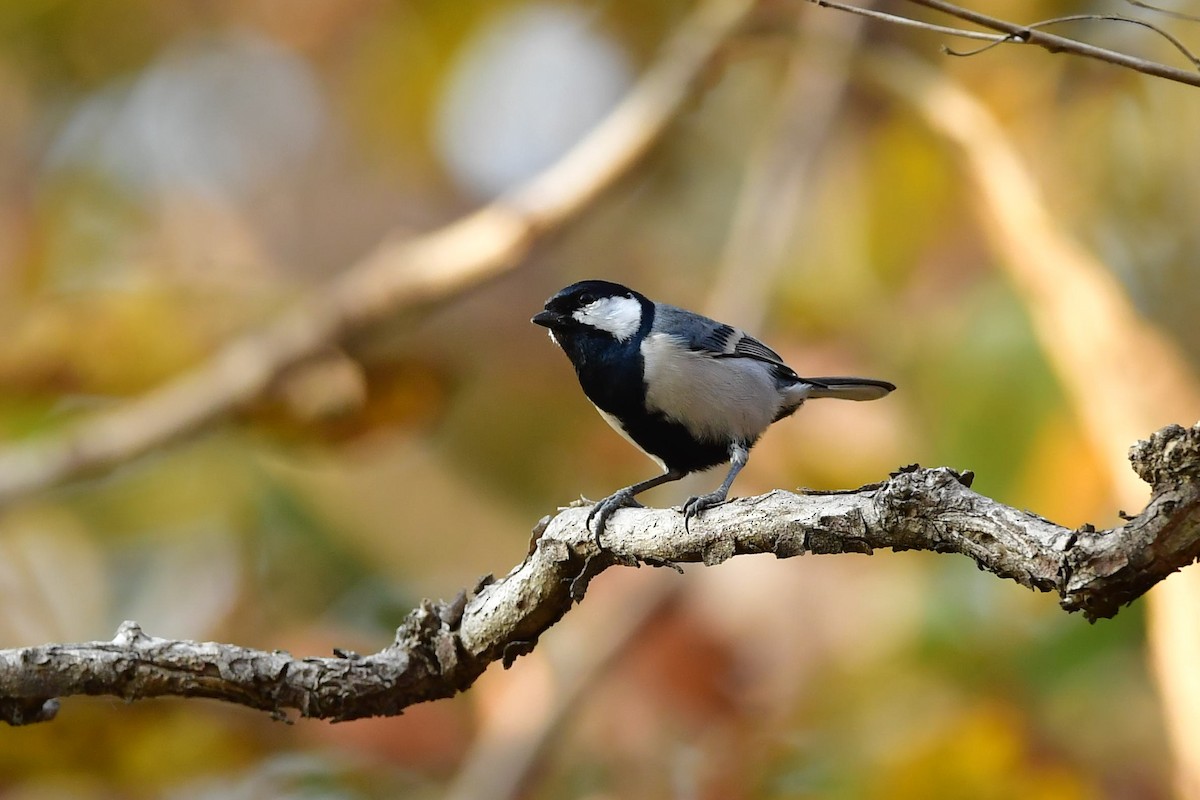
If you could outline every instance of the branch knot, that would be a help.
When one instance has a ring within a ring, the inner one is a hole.
[[[1129,458],[1136,473],[1157,491],[1163,485],[1194,481],[1200,481],[1200,422],[1190,428],[1185,428],[1177,424],[1170,425],[1157,431],[1147,440],[1140,440],[1130,450]]]

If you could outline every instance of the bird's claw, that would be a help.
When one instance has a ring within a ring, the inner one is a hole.
[[[621,490],[605,498],[594,505],[586,518],[586,525],[592,532],[598,549],[604,551],[600,538],[609,518],[619,509],[628,507],[637,508],[643,508],[642,504],[637,501],[632,494],[625,490]],[[597,520],[595,527],[592,526],[593,518]]]
[[[690,532],[690,521],[706,510],[724,504],[727,500],[726,493],[717,491],[712,493],[691,497],[685,502],[683,508],[685,531]]]

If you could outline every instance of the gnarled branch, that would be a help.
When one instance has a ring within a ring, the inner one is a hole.
[[[970,490],[971,474],[909,466],[882,482],[847,491],[794,493],[781,491],[733,501],[709,512],[688,532],[675,509],[627,509],[612,517],[605,534],[606,551],[598,552],[584,524],[587,508],[571,507],[539,524],[526,559],[500,580],[487,579],[449,603],[425,602],[407,617],[390,646],[368,657],[339,651],[332,658],[298,658],[282,651],[266,652],[225,644],[176,641],[147,636],[135,623],[124,623],[113,641],[50,645],[0,651],[0,718],[14,725],[53,719],[60,697],[77,694],[114,695],[129,700],[162,696],[217,698],[280,715],[291,709],[303,716],[339,720],[396,714],[413,703],[451,696],[469,687],[492,661],[510,662],[532,649],[541,635],[569,611],[594,576],[614,565],[697,563],[714,565],[738,554],[772,553],[781,559],[805,554],[870,553],[877,549],[924,550],[968,555],[983,569],[1032,589],[1058,592],[1062,607],[1094,619],[1111,616],[1163,578],[1200,557],[1200,423],[1187,430],[1175,424],[1159,431],[1130,451],[1135,472],[1152,486],[1152,498],[1141,514],[1110,530],[1068,529],[1027,511],[1015,509]]]

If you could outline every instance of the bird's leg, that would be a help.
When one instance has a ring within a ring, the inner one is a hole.
[[[597,520],[594,530],[594,536],[598,549],[604,550],[600,540],[600,536],[608,520],[616,510],[625,507],[640,507],[639,503],[634,499],[636,495],[662,484],[682,479],[686,473],[674,470],[669,470],[663,474],[624,488],[596,503],[590,511],[585,524],[591,529],[593,517]]]
[[[748,461],[749,447],[743,442],[734,442],[730,447],[730,470],[721,485],[715,490],[707,494],[692,497],[685,502],[683,509],[685,526],[686,530],[691,519],[706,510],[726,502],[729,491],[736,477]]]

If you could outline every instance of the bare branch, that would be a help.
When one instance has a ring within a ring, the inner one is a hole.
[[[958,51],[945,47],[947,54],[959,56],[978,54],[996,45],[1006,43],[1035,45],[1053,53],[1065,52],[1110,63],[1154,76],[1194,86],[1200,86],[1200,72],[1193,72],[1041,31],[1043,26],[1069,20],[1065,18],[1024,25],[993,17],[940,0],[908,0],[913,3],[936,10],[995,31],[999,31],[1001,35],[937,25],[909,18],[843,4],[832,0],[808,0],[818,5],[898,24],[965,38],[982,39],[992,43],[973,51]],[[1137,19],[1114,16],[1092,16],[1087,18],[1126,22],[1149,28],[1165,38],[1191,62],[1198,63],[1192,53],[1173,36],[1154,25]]]
[[[1200,60],[1176,37],[1162,28],[1143,20],[1115,15],[1081,14],[1058,17],[1041,21],[1025,26],[1030,30],[1039,30],[1054,25],[1072,22],[1097,21],[1118,22],[1146,28],[1164,39],[1196,67],[1200,67]],[[1023,43],[1022,39],[1016,34],[998,36],[990,43],[969,51],[960,51],[944,46],[943,50],[948,56],[967,57],[980,54],[998,45],[1009,43]]]
[[[118,465],[190,433],[269,391],[284,374],[359,330],[412,308],[443,300],[517,266],[539,238],[577,216],[648,151],[684,107],[707,66],[756,5],[755,0],[707,0],[666,44],[660,59],[609,116],[558,162],[483,208],[440,229],[412,239],[389,241],[325,286],[320,287],[272,323],[225,346],[207,362],[140,397],[81,422],[62,435],[0,448],[0,504],[92,471]]]
[[[1160,7],[1141,0],[1126,0],[1130,5],[1152,11],[1163,15],[1190,22],[1200,22],[1200,17]]]
[[[1039,29],[1064,23],[1088,21],[1102,21],[1128,24],[1148,29],[1167,41],[1190,62],[1195,66],[1200,67],[1200,60],[1176,37],[1164,29],[1145,20],[1115,15],[1085,14],[1058,17],[1033,23],[1026,27],[1032,30]]]
[[[1052,53],[1067,52],[1129,68],[1147,74],[1195,86],[1200,86],[1200,74],[1183,70],[1163,64],[1081,42],[989,16],[942,0],[908,0],[914,3],[1008,35],[1013,38],[1014,42],[1039,46]]]
[[[1163,578],[1200,557],[1200,423],[1188,430],[1173,424],[1131,449],[1134,470],[1153,487],[1151,500],[1141,514],[1112,530],[1067,529],[1032,513],[1012,508],[970,490],[970,473],[908,467],[881,483],[850,491],[796,494],[782,491],[734,501],[709,512],[689,533],[676,509],[627,509],[614,516],[605,532],[606,551],[598,552],[584,522],[588,509],[576,506],[540,523],[527,558],[502,579],[487,582],[449,603],[425,602],[403,622],[391,647],[369,656],[341,653],[332,658],[303,658],[223,644],[165,640],[146,635],[135,623],[124,623],[113,641],[0,650],[0,717],[14,725],[53,719],[59,697],[78,694],[113,695],[129,700],[163,696],[216,698],[281,715],[290,709],[305,717],[344,720],[397,713],[413,703],[450,696],[469,687],[493,660],[508,664],[534,647],[540,636],[568,611],[593,577],[613,565],[700,563],[715,565],[735,555],[770,553],[781,559],[805,554],[870,553],[877,549],[924,550],[968,555],[983,569],[1032,589],[1058,592],[1062,607],[1094,619],[1111,616]]]
[[[1000,44],[1012,38],[1005,35],[939,25],[872,9],[844,4],[833,0],[809,0],[821,7],[825,7],[894,24],[957,37],[988,41],[994,44]]]

